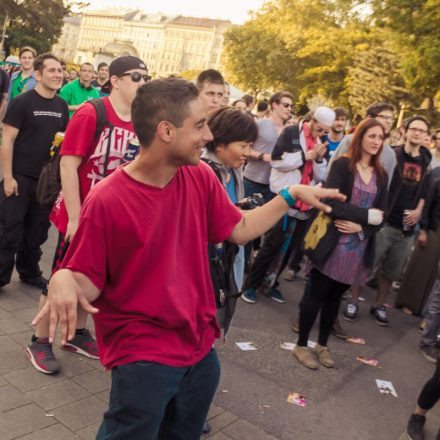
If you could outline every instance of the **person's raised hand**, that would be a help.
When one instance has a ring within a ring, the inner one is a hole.
[[[344,194],[340,193],[338,189],[324,188],[320,185],[313,186],[301,185],[294,185],[289,188],[290,193],[294,199],[303,201],[303,202],[316,208],[327,213],[331,213],[331,207],[325,204],[320,201],[322,199],[334,199],[343,202],[346,200],[346,196]]]

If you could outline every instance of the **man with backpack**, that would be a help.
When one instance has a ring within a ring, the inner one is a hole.
[[[81,204],[91,188],[111,173],[121,164],[135,157],[136,141],[131,119],[131,105],[138,88],[149,79],[145,63],[137,57],[124,56],[116,59],[110,64],[109,73],[112,86],[109,97],[90,101],[77,110],[69,123],[60,152],[61,157],[60,166],[62,191],[56,201],[50,218],[59,231],[59,237],[52,268],[53,272],[59,269],[69,244],[77,229]],[[48,341],[49,320],[42,320],[36,328],[36,332],[26,352],[34,367],[44,373],[55,373],[59,371],[59,364],[53,354],[51,345]],[[98,358],[96,342],[85,327],[87,314],[83,313],[79,316],[76,336],[63,348],[94,359]],[[46,303],[46,294],[44,291],[40,300],[40,308]]]
[[[62,82],[62,69],[58,59],[53,54],[43,54],[35,59],[34,66],[37,84],[35,88],[19,95],[9,105],[3,123],[3,134],[1,154],[3,177],[0,188],[0,287],[9,284],[15,264],[21,281],[43,290],[47,288],[47,280],[43,279],[39,264],[41,253],[41,246],[47,239],[50,209],[39,204],[36,195],[37,182],[42,168],[49,159],[51,145],[56,133],[64,130],[68,121],[68,113],[67,104],[55,94]]]

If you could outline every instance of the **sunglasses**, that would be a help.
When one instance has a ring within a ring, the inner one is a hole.
[[[285,103],[280,103],[286,108],[293,108],[293,104]]]
[[[125,73],[119,76],[130,76],[131,80],[136,83],[141,81],[142,78],[145,82],[146,82],[150,80],[151,78],[151,76],[147,74],[142,74],[138,72],[132,72],[128,73]]]

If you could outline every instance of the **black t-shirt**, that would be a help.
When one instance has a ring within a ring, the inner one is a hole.
[[[67,104],[63,99],[56,95],[52,99],[45,98],[40,95],[33,89],[16,97],[9,105],[3,122],[18,129],[19,131],[13,146],[13,160],[12,169],[13,175],[21,175],[38,178],[41,172],[42,167],[47,163],[50,157],[49,152],[55,133],[64,131],[69,120],[68,108]]]
[[[421,155],[413,157],[405,152],[403,152],[404,158],[402,177],[402,182],[400,191],[393,208],[388,218],[388,223],[395,227],[402,228],[403,223],[403,214],[404,210],[412,210],[416,208],[413,204],[414,202],[414,198],[420,184],[422,184],[423,170],[423,160]]]
[[[0,104],[2,103],[3,95],[4,94],[8,92],[8,89],[10,80],[9,76],[4,70],[0,68]]]

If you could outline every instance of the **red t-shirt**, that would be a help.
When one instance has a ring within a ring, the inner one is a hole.
[[[96,129],[96,112],[91,104],[85,104],[75,112],[67,127],[60,154],[65,155],[79,156],[84,159],[78,169],[81,202],[83,201],[90,190],[94,185],[104,178],[104,169],[105,155],[108,147],[110,128],[106,126],[96,141],[92,143]],[[110,141],[110,151],[107,172],[108,176],[120,165],[128,161],[125,156],[127,146],[130,140],[136,137],[133,129],[132,122],[127,122],[120,119],[114,110],[108,97],[101,98],[105,104],[108,121],[115,126]],[[60,232],[65,234],[68,222],[68,217],[64,202],[63,196],[61,191],[54,205],[50,219]]]
[[[102,293],[93,304],[100,310],[94,317],[100,360],[106,368],[142,360],[178,367],[194,365],[207,354],[220,334],[216,321],[216,308],[207,255],[207,242],[220,243],[230,235],[242,215],[232,203],[212,170],[203,162],[196,166],[182,166],[164,189],[143,184],[131,178],[122,167],[92,190],[82,206],[79,226],[63,262],[63,267],[85,274]]]

